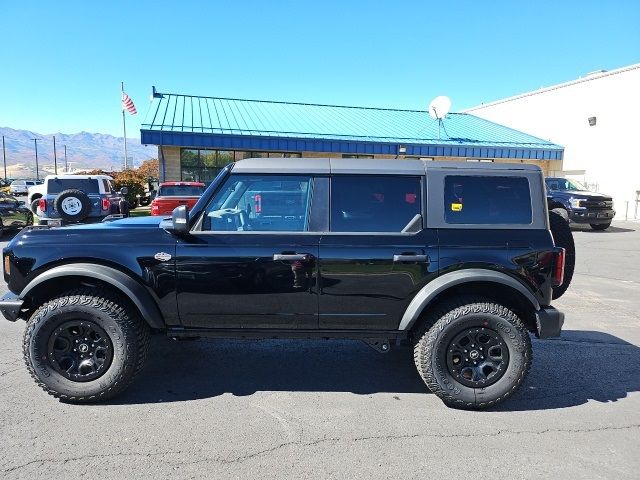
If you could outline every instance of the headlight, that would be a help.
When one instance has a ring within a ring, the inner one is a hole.
[[[583,207],[582,203],[585,201],[583,199],[579,199],[571,198],[570,200],[570,204],[572,208],[583,208]]]

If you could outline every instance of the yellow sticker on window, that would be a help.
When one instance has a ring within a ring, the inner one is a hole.
[[[462,209],[463,205],[460,203],[452,203],[451,206],[451,210],[455,212],[459,212],[463,210]]]

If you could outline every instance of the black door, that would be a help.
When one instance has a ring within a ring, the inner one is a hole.
[[[353,329],[392,330],[397,329],[403,314],[413,297],[438,271],[437,231],[423,229],[423,183],[421,177],[385,175],[333,176],[331,183],[331,233],[322,236],[320,247],[320,317],[319,324],[321,329]]]
[[[177,301],[182,324],[191,327],[218,328],[318,328],[318,312],[317,265],[319,234],[309,232],[309,217],[313,182],[311,176],[259,175],[231,175],[215,195],[195,231],[177,245],[176,266],[178,289]]]

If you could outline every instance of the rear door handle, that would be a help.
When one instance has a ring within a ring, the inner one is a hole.
[[[393,262],[420,262],[424,263],[428,262],[428,256],[421,254],[417,255],[413,254],[397,254],[393,256]]]
[[[304,261],[309,259],[311,255],[307,254],[300,254],[297,253],[293,254],[274,254],[273,256],[273,260],[276,261]]]

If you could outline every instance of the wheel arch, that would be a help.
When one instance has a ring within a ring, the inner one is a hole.
[[[82,284],[102,284],[118,292],[126,297],[138,311],[141,316],[150,327],[158,329],[165,328],[164,320],[158,305],[145,287],[132,277],[112,267],[97,264],[85,263],[75,263],[54,267],[42,273],[28,284],[19,295],[20,299],[30,300],[36,303],[46,292],[46,296],[51,296],[52,292],[59,293]]]
[[[428,307],[430,308],[453,297],[464,295],[479,295],[502,304],[514,310],[522,319],[529,330],[536,331],[535,314],[540,308],[539,302],[530,290],[515,279],[504,273],[485,269],[464,269],[445,274],[435,279],[419,291],[406,309],[399,326],[400,331],[410,331],[417,325]]]

